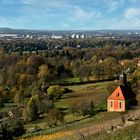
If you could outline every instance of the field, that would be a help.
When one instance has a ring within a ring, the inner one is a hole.
[[[108,139],[112,140],[112,138],[116,140],[120,137],[122,138],[126,136],[126,140],[131,137],[132,138],[134,138],[139,135],[139,129],[140,124],[134,125],[127,128],[127,127],[122,129],[122,131],[112,132],[111,134],[106,131],[110,129],[112,125],[117,125],[122,124],[121,113],[113,112],[100,112],[95,115],[91,117],[85,116],[79,115],[81,114],[74,115],[70,113],[69,112],[69,106],[72,104],[84,104],[93,101],[96,107],[96,109],[100,108],[102,105],[102,108],[106,109],[106,100],[109,93],[107,89],[107,86],[109,86],[111,82],[97,82],[99,83],[69,86],[65,86],[65,87],[73,91],[71,92],[63,95],[62,99],[55,103],[56,107],[63,110],[65,113],[65,123],[64,125],[60,124],[54,128],[48,128],[44,119],[36,121],[36,122],[26,125],[26,128],[29,129],[36,126],[45,130],[38,132],[37,132],[27,136],[27,137],[27,139],[32,140],[63,140],[67,139],[72,140],[82,139],[91,140],[96,139],[105,140],[103,139],[108,140]],[[132,128],[134,133],[131,132]],[[31,136],[31,138],[28,137],[29,136]]]
[[[59,125],[55,128],[49,128],[47,125],[45,118],[40,119],[36,121],[25,125],[26,128],[29,132],[32,128],[36,128],[41,129],[44,131],[34,133],[33,136],[36,135],[45,134],[49,134],[48,137],[54,137],[51,135],[59,135],[59,132],[61,136],[62,134],[68,131],[69,131],[72,133],[84,127],[84,128],[94,125],[92,124],[97,124],[103,122],[104,120],[108,120],[111,118],[115,118],[118,116],[120,116],[119,113],[110,113],[102,112],[92,117],[84,116],[80,114],[74,115],[73,114],[69,112],[69,106],[72,104],[83,104],[90,103],[92,100],[97,110],[101,108],[106,110],[106,100],[109,93],[107,90],[107,86],[112,82],[99,82],[97,83],[92,84],[88,84],[69,86],[64,86],[64,87],[69,89],[73,92],[71,92],[64,94],[62,98],[58,101],[55,104],[56,107],[64,111],[65,113],[65,118],[64,116],[65,124],[66,125],[61,124],[57,124]],[[24,135],[26,137],[31,136],[33,135],[29,133]]]
[[[61,99],[55,103],[56,107],[63,110],[66,114],[64,120],[65,118],[65,122],[71,122],[76,120],[80,120],[86,118],[86,116],[84,117],[81,115],[73,115],[70,113],[69,112],[69,108],[68,110],[69,105],[74,104],[87,103],[93,101],[95,105],[100,105],[101,103],[105,103],[108,95],[109,95],[108,90],[107,92],[106,86],[111,82],[100,82],[102,83],[88,84],[81,85],[69,86],[64,86],[67,88],[73,91],[69,93],[63,95],[62,99]],[[36,126],[43,129],[44,128],[46,128],[46,122],[44,118],[41,119],[36,121],[32,123],[27,124],[26,127],[28,129],[33,128],[31,127],[36,127]]]
[[[107,90],[107,85],[111,84],[109,83],[111,82],[100,82],[102,83],[89,84],[73,86],[66,86],[68,87],[65,87],[69,89],[73,91],[69,93],[64,95],[62,99],[58,102],[56,104],[57,107],[63,109],[67,111],[68,107],[72,104],[77,104],[84,103],[82,104],[90,103],[92,101],[94,102],[95,106],[97,106],[101,104],[104,105],[102,104],[106,103],[107,95],[108,97],[109,93]]]

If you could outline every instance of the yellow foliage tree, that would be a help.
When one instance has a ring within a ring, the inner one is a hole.
[[[39,67],[39,71],[37,75],[40,81],[40,82],[45,83],[47,77],[50,73],[50,71],[47,65],[45,64],[44,64]]]

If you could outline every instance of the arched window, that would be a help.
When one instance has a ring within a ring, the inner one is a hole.
[[[120,100],[119,105],[120,110],[122,107],[122,102]]]
[[[116,97],[120,97],[118,96],[121,94],[117,93]]]
[[[110,106],[112,109],[113,105],[113,101],[110,101]]]

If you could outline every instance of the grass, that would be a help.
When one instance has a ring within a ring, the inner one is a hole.
[[[76,77],[71,78],[61,79],[58,81],[53,82],[53,83],[58,84],[76,84],[81,82],[80,78]]]
[[[135,140],[140,139],[140,122],[137,123],[128,127],[124,128],[120,130],[114,131],[116,132],[107,133],[107,131],[103,130],[103,131],[97,134],[90,136],[91,137],[87,139],[90,140]]]
[[[67,101],[69,100],[66,99],[61,99],[60,101],[55,103],[55,106],[58,108],[63,110],[68,109],[68,105]]]
[[[4,107],[0,108],[0,112],[4,112],[11,111],[9,110],[13,107],[16,107],[16,104],[14,103],[6,103],[5,102]]]
[[[116,114],[111,116],[111,113],[108,113],[110,114],[104,112],[103,114],[101,113],[93,117],[89,118],[86,117],[88,116],[77,115],[73,115],[69,113],[69,105],[72,103],[81,103],[90,102],[92,99],[94,103],[98,104],[102,104],[102,101],[106,101],[107,96],[109,95],[106,89],[106,86],[111,82],[101,82],[99,83],[87,84],[71,86],[63,86],[72,90],[72,92],[65,94],[64,94],[62,98],[56,102],[55,101],[55,106],[59,109],[63,110],[65,113],[66,114],[64,119],[66,123],[70,122],[77,121],[76,125],[73,125],[73,124],[66,128],[69,130],[79,129],[89,126],[103,121],[103,120],[108,118],[108,121],[110,117],[112,118],[117,116]],[[48,129],[48,127],[45,119],[41,119],[26,125],[26,128],[29,129],[37,126],[38,127],[44,129]],[[64,130],[59,130],[62,131]]]
[[[94,116],[90,118],[85,118],[87,117],[80,118],[80,115],[79,117],[78,115],[79,118],[76,118],[80,120],[80,119],[82,120],[68,125],[65,126],[67,127],[63,127],[59,129],[56,129],[52,128],[49,130],[52,130],[50,134],[48,134],[49,131],[38,133],[38,134],[42,134],[44,136],[39,136],[35,136],[36,134],[32,137],[34,138],[29,138],[29,140],[35,140],[40,138],[41,139],[42,137],[44,138],[48,138],[48,136],[52,138],[51,140],[55,140],[56,139],[52,136],[59,134],[61,134],[64,136],[60,138],[62,140],[61,138],[66,139],[74,140],[74,139],[76,132],[77,132],[81,129],[86,129],[84,128],[88,129],[88,127],[93,127],[91,126],[98,125],[99,123],[101,124],[105,122],[110,120],[110,116],[113,119],[118,117],[119,115],[120,117],[120,114],[116,112],[115,113],[111,112],[109,113],[105,112],[103,113],[99,113],[99,114]],[[62,134],[66,133],[68,132],[71,132],[71,135],[66,136]],[[68,117],[72,118],[71,117],[70,115],[68,116],[66,117]],[[45,135],[46,133],[47,132],[47,135]],[[71,119],[70,121],[72,121]]]
[[[28,130],[32,128],[38,127],[42,129],[47,128],[46,125],[47,124],[45,118],[40,118],[42,119],[39,119],[33,122],[29,123],[25,125],[25,128]]]
[[[106,101],[107,97],[108,95],[109,97],[109,94],[107,90],[106,91],[106,86],[111,82],[104,82],[100,83],[89,84],[70,86],[66,86],[64,87],[68,88],[73,91],[73,92],[65,94],[56,104],[56,107],[59,108],[63,108],[65,109],[69,107],[69,104],[74,103],[82,103],[82,102],[84,103],[89,102],[93,100],[94,103],[97,104],[101,103],[105,101]]]

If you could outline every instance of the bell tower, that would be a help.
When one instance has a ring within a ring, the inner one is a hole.
[[[124,71],[122,71],[121,75],[119,77],[119,84],[125,86],[127,85],[127,77]]]

